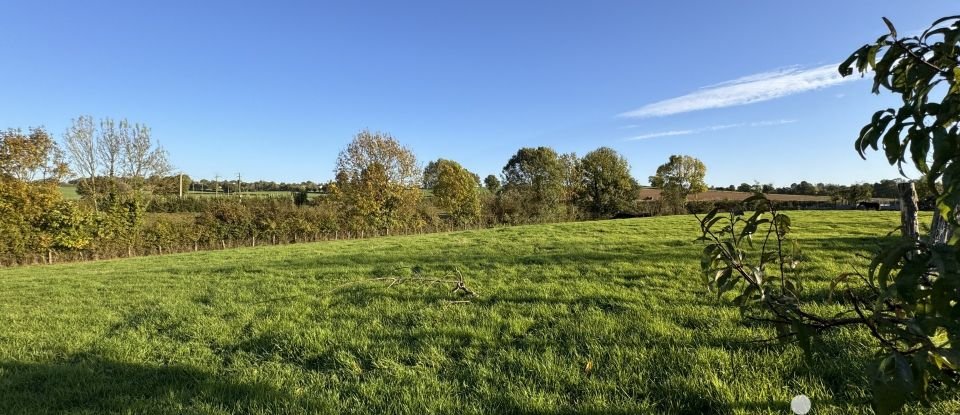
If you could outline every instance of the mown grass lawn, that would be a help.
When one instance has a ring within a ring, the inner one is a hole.
[[[870,414],[868,382],[862,362],[870,357],[869,336],[863,331],[843,330],[825,337],[812,363],[805,360],[799,347],[749,343],[774,335],[770,328],[742,322],[736,308],[706,292],[699,275],[696,219],[690,216],[517,227],[432,235],[269,247],[0,270],[0,413],[454,413],[790,413],[789,402],[796,393],[811,396],[815,414]],[[821,311],[835,307],[825,301],[831,277],[866,263],[854,254],[867,252],[898,223],[897,212],[793,212],[796,234],[810,260],[803,265],[808,297],[821,301]],[[366,283],[334,288],[346,282],[391,275],[417,265],[425,276],[442,276],[457,267],[480,296],[469,303],[449,303],[459,298],[444,288]],[[960,413],[960,399],[937,402],[933,408],[911,407],[907,413]]]

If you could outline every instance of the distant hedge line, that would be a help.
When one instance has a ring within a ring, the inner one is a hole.
[[[422,198],[413,213],[388,228],[375,229],[341,214],[343,207],[329,198],[299,198],[292,193],[288,196],[244,198],[230,197],[185,197],[125,194],[102,199],[95,208],[90,200],[59,202],[58,208],[46,210],[53,217],[40,220],[45,225],[32,230],[22,229],[18,238],[8,239],[0,248],[0,264],[7,265],[100,259],[248,246],[284,244],[392,235],[404,235],[522,224],[593,219],[572,205],[557,210],[553,216],[533,218],[515,214],[510,201],[500,197],[488,196],[484,199],[481,216],[470,224],[453,221],[434,205],[431,198]],[[685,213],[704,213],[716,207],[735,209],[739,202],[731,200],[686,202],[686,212],[677,212],[656,200],[639,200],[631,207],[615,217],[638,217]],[[780,209],[833,209],[839,207],[833,203],[802,201],[778,202]]]

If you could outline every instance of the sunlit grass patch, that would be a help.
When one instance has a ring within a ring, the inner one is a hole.
[[[788,413],[790,399],[798,393],[810,396],[817,414],[871,413],[864,364],[870,356],[868,335],[847,329],[825,337],[813,362],[807,362],[798,347],[754,343],[774,335],[771,328],[741,320],[737,308],[707,292],[699,276],[697,221],[691,216],[529,226],[441,234],[266,247],[0,270],[0,413],[333,413]],[[825,296],[831,276],[865,264],[855,253],[869,253],[876,240],[898,224],[897,212],[793,212],[796,235],[808,259],[802,268],[813,307],[832,309]],[[459,269],[480,295],[463,304],[447,287],[346,283],[394,273],[417,266],[424,275],[439,276]],[[958,413],[960,400],[909,409],[910,413]]]

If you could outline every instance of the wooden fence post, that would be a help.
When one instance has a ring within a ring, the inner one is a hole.
[[[898,184],[901,218],[901,232],[903,237],[914,240],[919,239],[919,229],[917,216],[918,210],[917,195],[914,186],[912,182]]]
[[[954,232],[954,228],[952,224],[942,216],[938,207],[935,206],[933,219],[931,224],[930,235],[930,245],[941,244],[946,244],[952,237]],[[955,211],[960,211],[960,205],[955,206]]]

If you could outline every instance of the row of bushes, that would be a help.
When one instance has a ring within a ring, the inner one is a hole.
[[[41,263],[157,254],[248,246],[283,244],[404,234],[414,234],[528,223],[532,220],[512,215],[506,201],[491,196],[484,199],[483,213],[475,222],[467,223],[452,220],[434,206],[429,197],[419,201],[415,214],[405,222],[388,229],[371,229],[363,223],[350,223],[350,217],[340,214],[344,210],[336,201],[321,197],[297,200],[292,193],[288,196],[246,198],[224,197],[220,198],[118,195],[102,200],[95,208],[89,201],[70,202],[71,208],[57,210],[57,224],[48,231],[52,240],[61,240],[67,234],[71,243],[0,248],[0,264]],[[617,217],[642,217],[678,213],[656,200],[640,200],[628,211],[623,212]],[[717,206],[728,209],[736,208],[738,201],[690,201],[686,203],[686,212],[703,213]],[[589,219],[575,209],[569,207],[548,218],[539,218],[534,222],[547,222]],[[790,201],[779,203],[780,209],[818,209],[833,206],[822,202]]]
[[[126,194],[103,198],[95,207],[90,200],[60,202],[69,209],[55,209],[57,226],[22,226],[23,232],[0,241],[0,264],[7,265],[99,259],[270,244],[281,244],[405,234],[417,234],[492,226],[497,222],[487,215],[470,224],[454,221],[434,206],[430,199],[420,200],[413,215],[404,222],[389,228],[378,229],[343,213],[345,209],[336,202],[325,198],[314,198],[310,202],[297,204],[293,197],[223,198],[141,196]],[[47,239],[54,241],[69,240],[70,243],[34,243],[30,241]],[[50,219],[40,219],[38,223],[49,223]]]

